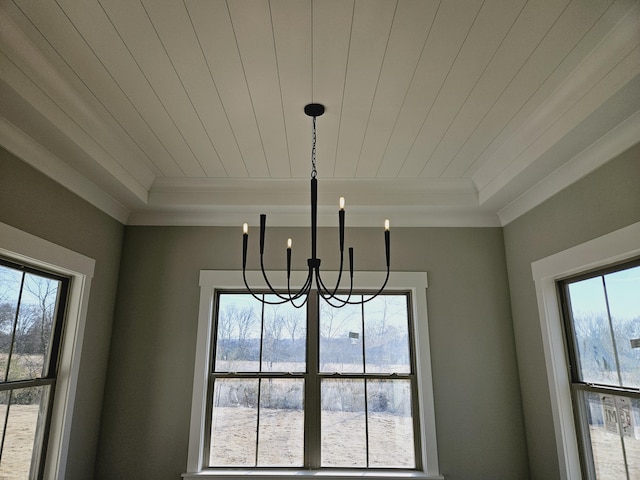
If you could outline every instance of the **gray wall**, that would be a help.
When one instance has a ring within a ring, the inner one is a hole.
[[[0,222],[7,224],[92,258],[96,261],[88,309],[69,450],[67,473],[67,479],[89,479],[93,477],[94,465],[107,364],[123,233],[124,228],[121,224],[0,148]]]
[[[126,227],[125,238],[95,478],[109,480],[130,478],[177,479],[186,467],[199,291],[198,281],[199,269],[237,269],[241,261],[241,228],[191,227]],[[428,303],[440,469],[451,480],[486,479],[528,479],[528,467],[508,292],[502,228],[397,228],[392,230],[392,265],[398,271],[429,271]],[[382,228],[347,230],[347,245],[354,245],[356,270],[381,270],[385,264]],[[283,268],[285,240],[290,231],[296,245],[308,245],[308,229],[274,229],[267,232],[268,268]],[[321,229],[318,248],[325,269],[336,269],[337,230]],[[304,269],[307,252],[294,259],[294,268]],[[257,266],[255,255],[248,262]]]
[[[506,226],[504,232],[516,345],[524,410],[531,475],[531,479],[550,480],[559,478],[557,455],[551,412],[551,407],[534,283],[532,279],[531,263],[537,260],[598,237],[633,223],[640,221],[640,144],[561,192],[531,211]]]

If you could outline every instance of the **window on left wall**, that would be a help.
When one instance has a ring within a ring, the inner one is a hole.
[[[0,258],[0,479],[42,478],[44,473],[44,463],[54,395],[58,374],[58,365],[70,279],[23,264]]]

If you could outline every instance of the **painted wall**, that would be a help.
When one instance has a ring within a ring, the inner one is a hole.
[[[550,399],[534,283],[532,279],[531,263],[631,224],[640,221],[640,148],[639,144],[511,223],[504,228],[504,234],[518,362],[525,419],[531,479],[550,480],[559,478],[557,455],[551,412]]]
[[[191,227],[126,227],[125,238],[95,478],[107,480],[131,478],[176,479],[186,470],[195,341],[199,297],[198,278],[200,269],[237,269],[241,261],[241,228]],[[397,228],[392,230],[392,265],[399,271],[429,271],[428,303],[440,469],[451,480],[484,479],[528,479],[528,468],[512,327],[502,232],[501,228]],[[381,228],[347,229],[347,246],[354,245],[356,270],[380,270],[384,268],[384,242]],[[267,268],[284,268],[286,237],[293,237],[295,245],[309,245],[308,229],[275,228],[267,234]],[[337,229],[321,229],[317,252],[326,269],[337,269]],[[294,268],[305,269],[307,253],[294,252]],[[254,234],[249,264],[257,266],[257,240]]]
[[[68,457],[67,479],[93,479],[94,465],[109,350],[113,314],[124,226],[119,223],[7,152],[0,147],[0,221],[94,259],[95,263],[95,276],[92,281],[81,362]]]

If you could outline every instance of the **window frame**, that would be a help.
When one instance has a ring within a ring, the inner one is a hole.
[[[587,478],[596,479],[596,474],[592,448],[588,428],[586,424],[586,405],[580,398],[583,392],[591,392],[616,396],[640,398],[640,393],[636,390],[628,387],[588,382],[582,378],[581,367],[569,290],[570,284],[590,279],[603,277],[608,274],[640,266],[640,256],[584,272],[557,280],[558,296],[561,306],[567,353],[567,368],[569,377],[580,458],[582,471],[587,473]]]
[[[318,470],[242,468],[238,469],[211,469],[206,467],[205,451],[207,426],[206,418],[208,405],[207,399],[213,335],[215,298],[216,290],[245,290],[241,271],[200,270],[200,299],[194,370],[193,392],[187,465],[187,472],[182,475],[185,479],[220,478],[233,478],[250,474],[252,478],[267,479],[280,478],[293,475],[297,478],[313,478],[319,475],[329,480],[354,476],[380,478],[380,469],[335,469],[323,468]],[[438,469],[434,406],[426,302],[427,272],[392,272],[386,289],[412,293],[410,303],[412,323],[411,327],[414,337],[415,373],[417,380],[417,415],[419,419],[420,459],[415,462],[423,467],[418,470],[384,471],[384,478],[419,478],[442,479]],[[386,272],[358,272],[355,282],[359,290],[376,289],[384,278]],[[247,272],[248,281],[253,285],[263,283],[261,272]],[[273,283],[275,288],[286,288],[286,279],[283,272],[273,272],[273,277],[283,279]],[[291,272],[291,284],[303,283],[307,272]],[[326,281],[336,280],[336,272],[325,272]]]
[[[95,260],[71,250],[0,222],[0,256],[10,261],[23,264],[70,279],[66,306],[65,331],[62,337],[58,360],[59,368],[55,393],[53,397],[49,427],[45,441],[46,449],[42,478],[65,478],[76,393],[87,314],[90,289],[95,267]]]
[[[561,480],[569,480],[582,477],[580,454],[571,396],[571,389],[561,307],[556,282],[561,279],[629,260],[640,255],[640,246],[637,239],[640,238],[640,221],[586,242],[572,247],[536,261],[530,265],[535,287],[549,389],[560,475]]]
[[[53,316],[53,327],[46,359],[44,360],[42,376],[29,379],[0,381],[0,392],[5,391],[11,392],[36,387],[49,387],[46,393],[42,395],[42,402],[39,407],[41,414],[44,409],[44,421],[38,425],[34,433],[34,442],[39,438],[38,450],[33,449],[30,470],[30,479],[35,473],[35,478],[43,478],[45,463],[41,460],[46,458],[48,433],[50,429],[52,410],[58,376],[61,341],[65,324],[67,300],[70,282],[70,278],[23,263],[17,263],[14,259],[10,260],[0,255],[0,267],[6,267],[20,272],[23,276],[29,274],[59,282],[59,286],[56,295],[56,305]],[[12,403],[10,401],[6,412],[8,416]]]

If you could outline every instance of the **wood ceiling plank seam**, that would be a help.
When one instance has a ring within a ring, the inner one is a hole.
[[[334,176],[341,178],[353,178],[359,149],[364,135],[366,117],[369,113],[386,48],[395,10],[395,3],[383,1],[356,2],[349,56],[347,67],[344,100],[342,108],[340,131]]]
[[[203,54],[201,44],[196,34],[191,17],[183,3],[173,3],[161,4],[157,2],[142,3],[155,29],[171,64],[185,92],[211,147],[216,154],[227,177],[247,177],[247,170],[236,142],[227,140],[233,137],[227,117],[219,114],[223,109],[218,91]],[[214,95],[206,94],[213,90]]]
[[[344,54],[344,64],[335,68],[335,72],[342,72],[339,82],[340,83],[339,98],[336,102],[338,106],[336,113],[335,129],[331,133],[330,139],[336,138],[331,143],[334,147],[333,152],[328,155],[328,166],[327,170],[331,172],[329,177],[335,178],[338,153],[338,146],[340,142],[340,135],[342,131],[342,124],[344,105],[345,90],[347,82],[347,67],[349,64],[349,57],[351,50],[351,39],[353,32],[353,24],[356,8],[356,4],[355,0],[351,0],[351,8],[344,7],[346,12],[350,10],[350,14],[348,22],[349,26],[345,28],[346,46],[343,50]],[[316,19],[321,15],[317,8],[311,11],[317,12],[313,17],[313,30],[316,30]],[[322,5],[327,9],[323,12],[326,18],[329,3],[324,1]],[[319,35],[314,35],[314,43],[311,48],[315,50],[316,46],[315,42]],[[313,59],[317,59],[321,56],[316,52]],[[330,24],[340,24],[336,21]],[[315,82],[314,87],[318,84],[321,82]],[[348,6],[347,1],[342,4]],[[314,74],[318,69],[314,67]],[[332,62],[331,65],[337,65]],[[314,90],[314,99],[316,97]],[[314,2],[311,6],[315,6]]]
[[[257,125],[260,139],[267,161],[269,176],[273,178],[288,178],[288,161],[282,162],[286,157],[284,130],[284,119],[278,107],[282,101],[280,97],[277,72],[275,68],[275,56],[272,24],[264,19],[270,19],[268,2],[245,3],[228,1],[234,31]],[[274,111],[279,113],[274,116]]]
[[[266,178],[269,176],[265,154],[263,149],[244,71],[242,65],[228,4],[224,1],[191,2],[185,4],[200,43],[206,64],[220,96],[221,104],[244,163],[250,177]]]
[[[282,84],[280,68],[280,63],[278,59],[275,29],[273,18],[272,2],[270,0],[268,4],[269,8],[269,16],[271,28],[274,57],[276,74],[280,100],[280,109],[283,122],[283,129],[288,170],[288,175],[284,176],[291,179],[292,175],[291,158],[289,146],[289,140],[285,115]]]
[[[100,55],[105,60],[107,55],[111,63],[109,68],[113,75],[119,77],[118,83],[124,91],[131,90],[126,96],[146,120],[150,128],[180,168],[184,176],[194,177],[202,175],[204,171],[197,161],[194,154],[189,148],[184,138],[179,135],[170,115],[149,82],[122,35],[102,4],[98,0],[98,4],[123,50],[121,56],[118,50],[118,58],[112,58],[111,54],[112,48],[105,48]],[[130,62],[131,68],[124,71],[121,67],[123,63]],[[179,157],[181,162],[176,161]]]
[[[443,165],[443,160],[438,159],[442,157],[434,156],[446,138],[455,122],[459,117],[459,115],[471,97],[473,93],[478,86],[481,80],[492,64],[503,45],[519,19],[528,2],[524,1],[521,6],[520,9],[502,38],[489,58],[481,72],[476,79],[472,88],[468,92],[449,122],[445,130],[436,143],[431,151],[417,177],[441,177],[446,165]]]
[[[185,173],[177,162],[160,136],[149,123],[146,117],[140,110],[115,74],[107,65],[103,54],[98,51],[95,44],[87,35],[98,35],[100,30],[100,21],[93,21],[94,17],[86,18],[87,12],[89,12],[90,3],[84,3],[80,13],[72,16],[72,12],[58,3],[61,8],[96,59],[106,74],[121,93],[113,99],[106,100],[100,102],[116,104],[120,94],[124,98],[123,108],[130,108],[136,113],[130,117],[122,111],[122,115],[114,115],[121,127],[129,133],[140,132],[145,139],[145,146],[141,147],[152,161],[158,165],[162,175],[166,176],[185,175]],[[120,122],[134,122],[137,118],[141,123],[134,125],[126,125]],[[103,9],[99,9],[106,20],[106,15]],[[77,61],[84,68],[83,62]],[[120,38],[116,36],[120,43]],[[89,70],[92,74],[96,73]]]
[[[485,182],[483,170],[488,171],[491,162],[496,162],[498,158],[496,152],[517,133],[549,94],[560,85],[576,66],[580,62],[580,58],[574,60],[573,55],[601,18],[603,18],[613,2],[593,18],[590,25],[582,25],[583,29],[579,29],[579,25],[571,25],[571,29],[565,23],[579,20],[571,8],[579,8],[577,1],[571,1],[542,43],[547,42],[551,45],[541,45],[542,50],[537,49],[531,57],[531,66],[537,61],[536,54],[544,55],[544,50],[550,49],[554,34],[566,43],[564,33],[568,31],[577,32],[581,37],[571,40],[572,44],[569,48],[563,49],[557,45],[552,49],[556,53],[560,52],[561,56],[537,84],[529,90],[526,98],[511,112],[508,120],[503,122],[498,132],[481,135],[486,139],[481,151],[472,165],[463,175],[467,175],[470,169],[476,170],[471,176],[481,189]],[[522,71],[525,79],[531,76],[526,69],[526,64]],[[534,69],[534,75],[538,70]],[[514,81],[511,85],[517,85]]]
[[[454,67],[462,51],[485,4],[487,0],[482,0],[481,4],[473,17],[471,24],[466,32],[454,57],[451,62],[443,79],[438,88],[418,130],[409,147],[398,171],[398,178],[414,178],[416,175],[406,171],[409,159],[421,134],[424,130],[427,122],[430,117],[434,107],[440,97],[442,91],[445,86]]]
[[[241,176],[245,177],[249,177],[249,169],[240,147],[236,133],[232,126],[227,109],[224,104],[222,97],[212,71],[211,66],[206,56],[202,42],[197,32],[192,16],[185,4],[185,7],[198,44],[198,47],[212,84],[222,112],[229,129],[229,135],[233,140],[237,154],[241,164],[242,175],[232,174],[231,177],[237,177]],[[229,162],[225,154],[219,156],[223,162]],[[234,172],[235,168],[228,168],[229,171]]]
[[[147,163],[145,154],[135,142],[127,143],[127,133],[119,127],[107,109],[100,111],[104,106],[92,91],[41,28],[37,19],[33,19],[17,5],[13,4],[19,13],[19,17],[23,20],[22,29],[28,26],[33,30],[30,38],[21,32],[22,39],[17,41],[21,42],[22,60],[26,61],[30,57],[34,59],[40,57],[38,65],[33,64],[29,76],[34,79],[38,78],[39,88],[48,91],[47,95],[55,100],[59,108],[63,109],[70,117],[83,119],[76,122],[102,149],[130,175],[138,179],[143,184],[149,186],[157,173],[152,164]],[[61,14],[61,10],[57,8],[53,11],[47,10],[47,15],[68,23],[68,18]],[[33,49],[33,54],[25,56],[26,49]],[[15,23],[15,29],[21,28]]]
[[[383,64],[380,83],[372,108],[373,121],[368,124],[374,128],[368,128],[365,134],[364,148],[360,155],[356,176],[360,178],[369,178],[378,176],[381,163],[396,125],[409,91],[416,74],[419,60],[423,54],[440,3],[417,1],[411,3],[407,2],[400,2],[400,15],[396,14],[396,19],[392,27],[390,54],[388,53]]]
[[[157,35],[152,30],[151,22],[140,3],[134,2],[124,2],[131,8],[125,8],[124,4],[114,0],[97,0],[102,7],[131,57],[145,80],[150,90],[173,127],[175,139],[180,139],[186,155],[180,158],[183,162],[188,176],[207,176],[209,172],[194,149],[199,143],[199,139],[193,135],[186,129],[188,135],[193,138],[193,142],[189,141],[185,135],[185,129],[179,127],[178,122],[185,123],[185,118],[176,118],[176,114],[183,114],[184,102],[171,99],[173,95],[179,95],[180,89],[164,87],[161,82],[170,82],[169,78],[164,78],[166,70],[158,71],[158,75],[154,75],[153,71],[147,71],[159,68],[152,62],[159,61],[161,56],[166,61],[166,52],[162,55],[163,49],[158,47]],[[172,103],[173,110],[166,105],[169,99]],[[171,93],[170,95],[162,95],[162,92]]]
[[[297,0],[281,0],[271,3],[271,11],[280,86],[284,122],[291,175],[291,178],[307,178],[310,171],[307,155],[310,150],[309,134],[311,121],[303,112],[303,106],[313,100],[312,89],[313,76],[312,71],[312,57],[311,1],[301,2]]]
[[[399,109],[394,119],[392,127],[391,127],[383,151],[382,149],[381,157],[378,163],[374,177],[377,178],[381,178],[381,169],[383,161],[387,154],[393,133],[396,130],[400,116],[407,101],[411,85],[414,83],[419,66],[419,61],[425,54],[425,50],[429,41],[434,24],[438,15],[438,12],[443,0],[439,0],[436,8],[430,22],[418,59],[415,64],[412,74],[406,89]]]
[[[172,119],[175,115],[177,106],[191,106],[182,112],[181,119],[174,122],[184,137],[186,132],[190,133],[190,138],[186,139],[198,162],[204,171],[206,176],[227,177],[228,173],[219,156],[199,113],[192,100],[182,78],[179,74],[162,38],[144,2],[140,0],[140,5],[157,40],[171,69],[181,89],[170,88],[176,93],[181,92],[185,95],[179,102],[174,103],[173,108],[169,108],[166,103],[166,95],[163,103],[169,111],[173,110]],[[165,67],[161,66],[157,73],[166,72]],[[160,77],[150,73],[150,77]],[[162,6],[173,5],[170,2]],[[196,124],[201,128],[192,128]],[[176,16],[173,21],[177,21],[179,17]],[[201,131],[198,135],[195,130]],[[202,137],[204,142],[199,141]],[[180,127],[179,123],[185,125]],[[208,143],[209,148],[204,144]]]
[[[404,178],[418,176],[436,177],[439,171],[431,171],[430,161],[431,155],[465,102],[470,92],[486,69],[488,63],[492,59],[504,38],[522,9],[524,0],[519,1],[507,0],[487,0],[483,4],[443,85],[439,91],[430,112],[409,153],[400,175]]]
[[[434,102],[437,94],[454,62],[471,27],[484,1],[478,0],[473,5],[466,3],[463,9],[461,4],[454,2],[441,2],[426,44],[417,66],[417,73],[414,77],[387,146],[377,175],[384,178],[397,178],[410,149]]]
[[[68,29],[61,28],[57,29],[50,29],[46,32],[42,30],[43,25],[31,16],[28,16],[21,6],[14,4],[31,24],[39,33],[44,41],[50,46],[55,55],[47,55],[48,60],[55,64],[58,58],[82,85],[108,117],[113,127],[102,129],[105,134],[115,134],[120,142],[115,142],[115,147],[121,142],[129,144],[127,148],[132,148],[140,154],[143,163],[151,172],[153,176],[161,175],[163,171],[160,165],[152,159],[143,146],[128,129],[121,124],[118,117],[100,97],[96,91],[95,85],[87,77],[86,73],[93,70],[83,62],[73,61],[67,57],[74,57],[74,53],[67,50],[71,48],[75,49],[86,48],[92,53],[89,57],[76,53],[76,57],[82,56],[86,61],[94,60],[100,64],[100,60],[91,49],[62,7],[58,4],[58,9],[63,13],[72,29],[82,41],[65,42],[51,38],[51,33],[67,33]],[[78,66],[85,67],[84,74],[78,71]],[[112,128],[118,129],[118,134],[113,133]],[[59,73],[64,74],[63,70],[58,66]],[[102,84],[106,90],[110,86]],[[48,7],[44,4],[39,10]],[[42,49],[40,45],[37,46]]]
[[[475,159],[470,156],[463,156],[461,153],[480,126],[494,109],[507,90],[508,90],[521,73],[549,32],[555,25],[570,3],[570,0],[567,0],[562,9],[540,37],[537,43],[533,45],[529,53],[519,66],[514,74],[504,86],[490,107],[486,109],[484,114],[476,123],[472,131],[468,133],[464,141],[459,143],[459,147],[452,156],[450,161],[443,174],[444,177],[451,178],[468,177],[469,170]],[[558,3],[554,1],[550,3]]]
[[[271,178],[271,173],[267,154],[264,147],[264,143],[253,100],[245,66],[241,50],[238,39],[238,35],[229,2],[227,0],[226,4],[236,46],[244,80],[249,97],[253,120],[254,120],[259,141],[264,158],[267,177]]]
[[[180,84],[189,103],[207,139],[209,144],[215,155],[218,161],[219,165],[223,172],[225,177],[229,176],[227,169],[222,161],[198,110],[195,105],[181,75],[180,75],[173,59],[169,53],[167,46],[161,35],[155,23],[151,17],[148,9],[145,5],[143,0],[139,1],[161,46],[177,79]],[[209,174],[201,161],[199,160],[200,156],[196,154],[196,157],[208,176],[219,176]]]
[[[355,163],[355,167],[353,173],[353,177],[356,177],[358,172],[365,143],[370,125],[372,114],[378,93],[381,78],[385,63],[388,59],[387,55],[391,38],[393,33],[396,16],[398,9],[398,0],[396,2],[390,24],[389,33],[387,36],[381,63],[376,80],[375,87],[373,93],[373,101],[370,103],[366,121],[364,127],[364,132],[362,136],[362,140],[358,152],[357,159]]]

